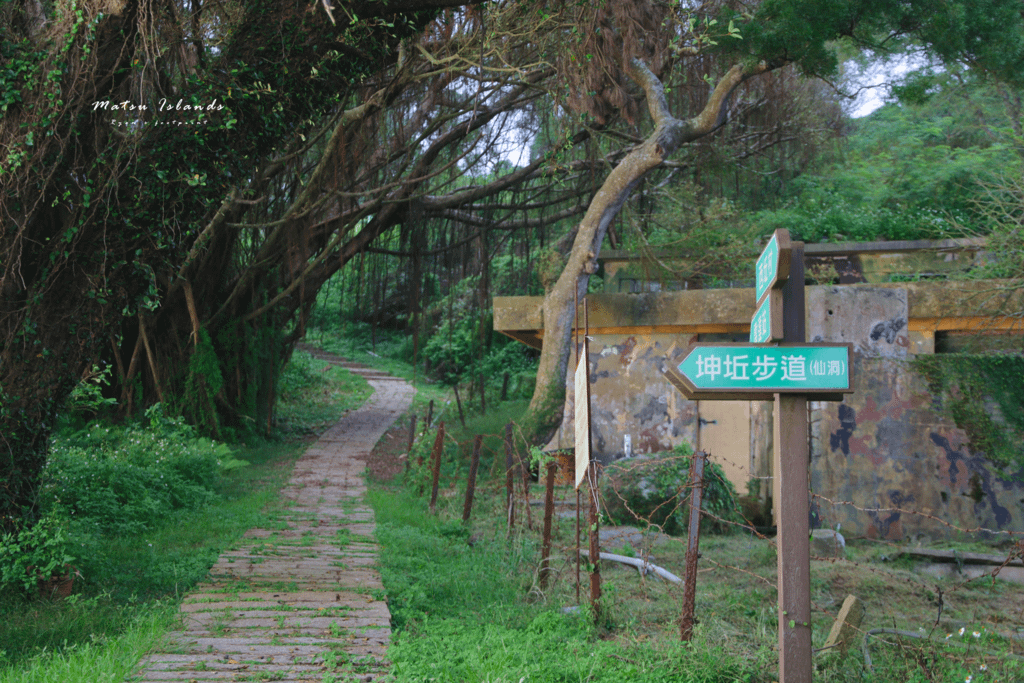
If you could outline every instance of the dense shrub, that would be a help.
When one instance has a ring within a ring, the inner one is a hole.
[[[158,405],[148,411],[149,423],[115,427],[95,423],[68,437],[54,439],[46,469],[43,496],[44,504],[97,531],[116,534],[133,533],[149,528],[161,517],[174,510],[199,508],[211,501],[222,470],[245,463],[234,458],[228,446],[195,435],[193,429],[181,421],[164,417]]]
[[[607,514],[618,523],[640,523],[658,526],[671,535],[685,533],[688,521],[689,471],[693,449],[685,442],[671,451],[619,461],[606,468],[603,496]],[[713,533],[727,533],[731,526],[728,522],[739,521],[737,493],[719,465],[708,462],[704,470],[704,487],[701,509],[712,514],[702,519],[702,531]]]

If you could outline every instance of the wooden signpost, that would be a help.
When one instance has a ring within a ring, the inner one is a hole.
[[[792,242],[787,230],[777,230],[757,261],[755,290],[758,308],[751,322],[750,344],[697,344],[677,367],[665,370],[668,380],[690,400],[773,400],[780,439],[776,445],[780,496],[778,508],[778,614],[780,656],[779,683],[812,683],[810,612],[808,462],[807,400],[837,401],[853,391],[851,344],[805,344],[803,242]]]

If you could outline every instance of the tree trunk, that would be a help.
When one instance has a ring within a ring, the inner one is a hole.
[[[561,422],[566,390],[566,379],[574,321],[574,300],[586,294],[590,275],[597,271],[600,248],[610,224],[641,180],[682,145],[708,134],[724,125],[730,95],[743,81],[768,69],[763,63],[752,67],[733,66],[712,92],[702,112],[691,119],[681,120],[670,116],[661,81],[641,62],[634,60],[629,75],[643,87],[655,126],[654,132],[615,167],[593,199],[578,229],[567,261],[556,283],[544,295],[543,342],[534,395],[523,419],[522,430],[529,443],[542,445],[549,441]]]

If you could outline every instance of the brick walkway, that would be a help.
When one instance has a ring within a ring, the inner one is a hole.
[[[290,481],[282,494],[291,504],[265,527],[247,531],[240,547],[224,553],[211,570],[209,581],[188,595],[182,605],[186,629],[173,635],[164,651],[147,655],[132,681],[152,682],[161,681],[374,681],[386,671],[385,653],[390,639],[390,616],[376,564],[373,511],[365,504],[364,461],[378,439],[408,407],[416,390],[398,378],[330,359],[365,376],[375,392],[363,407],[349,414],[314,443],[298,461]]]

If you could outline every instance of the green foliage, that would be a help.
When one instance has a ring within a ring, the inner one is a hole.
[[[1004,354],[990,355],[956,353],[952,354],[920,355],[913,360],[913,367],[927,379],[932,394],[941,397],[942,408],[969,437],[973,450],[981,452],[996,463],[1024,468],[1024,356]],[[996,419],[993,403],[1003,419]]]
[[[433,374],[448,384],[455,384],[465,374],[469,374],[474,363],[479,359],[480,345],[478,332],[480,325],[479,321],[472,317],[464,317],[457,320],[445,320],[426,342],[422,350],[423,357],[429,361]]]
[[[688,681],[710,683],[758,682],[761,665],[717,645],[695,648],[678,643],[658,644],[639,639],[599,639],[590,614],[584,608],[565,615],[550,603],[526,600],[523,595],[532,583],[534,542],[479,535],[471,546],[467,541],[468,530],[458,522],[442,520],[425,512],[423,499],[413,498],[407,492],[373,490],[370,495],[378,523],[382,571],[396,633],[388,652],[396,681],[482,681],[486,680],[587,681],[614,683]]]
[[[212,502],[222,471],[243,465],[227,446],[196,435],[192,427],[180,420],[164,417],[158,404],[148,411],[149,425],[137,423],[118,428],[96,423],[63,439],[54,439],[45,472],[41,498],[50,509],[61,510],[79,524],[98,531],[116,534],[135,533],[150,528],[173,510],[196,509]]]
[[[177,625],[179,597],[207,576],[211,564],[248,529],[267,522],[266,517],[278,509],[277,490],[289,475],[293,461],[302,451],[293,444],[267,444],[244,451],[250,467],[232,469],[219,481],[218,490],[222,493],[202,509],[170,511],[141,533],[112,535],[78,523],[65,524],[76,571],[75,594],[62,601],[42,600],[15,590],[0,590],[0,682],[25,683],[42,681],[84,683],[99,680],[127,680],[140,659],[166,631]],[[169,418],[158,418],[155,430],[170,429],[165,423]]]
[[[404,482],[418,491],[429,491],[432,481],[432,454],[437,432],[436,428],[427,431],[416,440],[409,455],[409,471]],[[462,469],[467,465],[467,461],[459,445],[453,437],[451,431],[455,425],[454,415],[449,412],[447,416],[448,420],[446,424],[446,437],[442,445],[441,460],[441,475],[447,479],[453,475],[460,474]],[[436,425],[442,416],[436,415],[434,421]]]
[[[1013,127],[1020,115],[1007,105],[1008,88],[985,83],[973,75],[954,70],[914,82],[917,86],[897,91],[903,100],[883,107],[865,118],[851,122],[848,135],[834,153],[788,184],[779,206],[758,209],[750,219],[763,235],[782,227],[806,242],[937,239],[989,232],[993,223],[976,202],[987,195],[987,187],[998,174],[1018,172],[1022,164]]]
[[[94,417],[103,410],[116,406],[117,402],[113,397],[103,397],[103,387],[110,385],[111,365],[106,365],[101,368],[95,364],[90,373],[80,381],[72,391],[67,400],[65,419],[79,426],[80,421]]]
[[[38,580],[65,573],[65,566],[76,560],[72,554],[67,520],[55,514],[48,514],[33,524],[14,532],[9,532],[0,536],[0,591],[18,590],[29,593],[35,590]]]
[[[606,476],[602,494],[605,501],[605,510],[610,517],[620,523],[641,523],[659,527],[667,533],[677,535],[685,533],[689,517],[689,471],[693,451],[689,444],[682,443],[670,452],[618,461],[605,469]],[[736,491],[720,466],[708,461],[704,469],[704,486],[701,509],[715,516],[705,516],[701,523],[702,532],[727,533],[731,530],[730,522],[740,521]]]
[[[194,350],[189,360],[187,376],[181,401],[183,412],[191,423],[205,429],[207,433],[217,433],[219,430],[214,398],[224,385],[220,364],[209,334],[205,329],[200,329]]]

